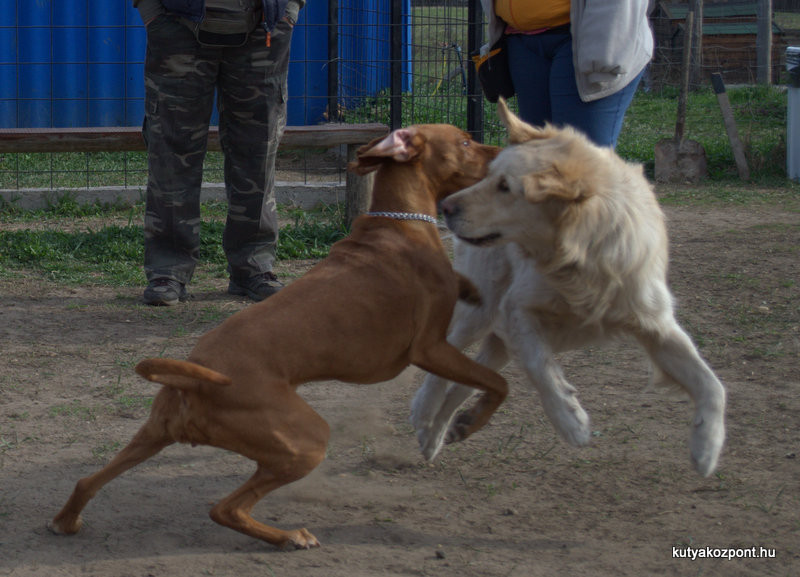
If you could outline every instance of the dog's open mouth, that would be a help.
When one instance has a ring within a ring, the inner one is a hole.
[[[458,236],[459,239],[470,244],[477,246],[487,245],[493,243],[501,237],[501,233],[492,233],[484,236],[472,238],[468,237]]]

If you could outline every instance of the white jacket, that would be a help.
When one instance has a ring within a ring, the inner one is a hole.
[[[613,94],[623,88],[645,68],[652,56],[654,42],[648,19],[648,0],[571,0],[570,24],[572,37],[573,60],[578,91],[582,101],[589,102]],[[504,22],[496,17],[493,7],[493,0],[481,0],[484,12],[487,16],[488,43],[480,50],[484,52],[500,38],[506,26]]]

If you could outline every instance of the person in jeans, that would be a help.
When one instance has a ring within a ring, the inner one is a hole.
[[[648,20],[648,0],[551,0],[536,2],[528,0],[482,0],[482,6],[488,22],[489,47],[505,34],[512,82],[516,93],[520,117],[530,124],[540,126],[547,122],[560,126],[569,125],[581,131],[597,145],[615,147],[625,115],[653,51],[653,39]]]
[[[228,261],[229,293],[261,300],[275,293],[283,286],[273,272],[278,232],[274,187],[276,150],[285,125],[288,60],[293,25],[305,0],[132,0],[147,28],[147,48],[145,62],[145,115],[142,133],[147,146],[149,173],[144,224],[145,240],[144,270],[148,281],[143,300],[149,305],[173,305],[187,298],[187,289],[198,258],[200,242],[200,191],[209,124],[216,91],[219,114],[219,137],[224,156],[224,179],[229,208],[222,243]]]

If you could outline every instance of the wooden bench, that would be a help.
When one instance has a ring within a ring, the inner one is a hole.
[[[0,153],[86,152],[113,151],[144,151],[146,147],[139,127],[89,127],[85,128],[42,128],[0,129]],[[309,126],[287,126],[280,143],[280,147],[295,148],[329,148],[341,145],[347,145],[347,161],[354,160],[357,148],[377,137],[386,135],[389,130],[387,126],[379,123],[351,124],[332,123]],[[348,222],[368,209],[373,175],[361,176],[346,172],[346,218]],[[208,150],[220,151],[219,135],[216,127],[212,127],[209,133]]]

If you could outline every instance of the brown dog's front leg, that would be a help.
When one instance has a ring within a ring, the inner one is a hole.
[[[482,299],[479,290],[470,279],[457,272],[456,272],[458,283],[458,298],[472,305],[477,306],[482,305]]]
[[[412,360],[413,364],[427,371],[449,380],[484,391],[484,393],[472,407],[460,415],[449,436],[450,441],[463,440],[484,426],[507,396],[508,386],[504,378],[494,371],[472,360],[447,342],[442,342],[424,348],[424,358]]]

